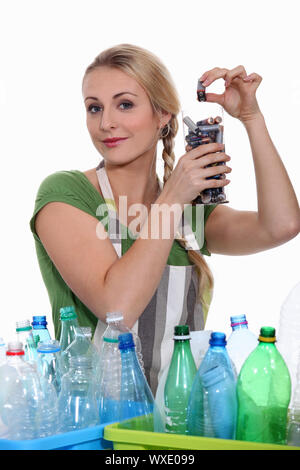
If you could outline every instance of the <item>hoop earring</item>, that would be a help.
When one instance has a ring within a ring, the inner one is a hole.
[[[171,128],[170,129],[170,125],[168,122],[164,128],[163,128],[161,133],[160,134],[160,138],[162,138],[162,139],[167,137],[169,135]],[[162,132],[165,130],[165,133]]]

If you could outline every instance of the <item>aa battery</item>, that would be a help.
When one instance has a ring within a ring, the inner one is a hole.
[[[220,125],[218,124],[211,124],[213,125],[208,125],[198,126],[198,128],[201,134],[204,132],[208,132],[217,131],[220,129]]]
[[[190,130],[192,132],[197,135],[198,135],[199,131],[199,129],[189,116],[185,116],[183,119],[184,122]]]
[[[210,117],[209,118],[199,121],[195,124],[198,126],[211,125],[216,123],[215,120],[217,118]]]
[[[201,102],[206,101],[206,97],[205,88],[199,78],[197,86],[197,98],[199,102]]]

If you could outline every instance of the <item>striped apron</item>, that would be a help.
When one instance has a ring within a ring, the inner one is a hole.
[[[198,278],[194,265],[182,266],[166,265],[162,277],[155,293],[147,306],[132,329],[137,333],[141,341],[145,373],[153,393],[155,394],[159,379],[163,371],[170,361],[173,351],[173,342],[174,326],[188,324],[191,331],[204,330],[204,317],[202,304],[197,302]],[[122,256],[122,235],[127,234],[127,228],[119,222],[114,198],[109,180],[102,160],[96,170],[100,188],[106,205],[106,212],[108,216],[108,235],[119,258]],[[204,223],[202,223],[203,231],[202,235],[196,239],[189,224],[182,217],[180,225],[182,229],[184,224],[184,235],[190,248],[199,251],[203,244],[204,238]],[[99,345],[107,325],[99,319],[94,336],[94,344]],[[159,179],[160,189],[163,185]]]

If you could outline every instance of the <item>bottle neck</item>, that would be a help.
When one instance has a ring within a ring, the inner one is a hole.
[[[247,330],[248,328],[248,322],[244,321],[246,322],[237,323],[233,323],[231,324],[232,330],[233,331],[237,331],[242,329]]]
[[[174,337],[174,353],[177,352],[179,352],[183,350],[188,351],[188,350],[191,351],[190,342],[190,337],[187,339],[175,339]]]
[[[75,319],[71,319],[73,320],[65,320],[61,322],[62,324],[62,330],[75,330],[75,328],[79,326],[77,320]]]

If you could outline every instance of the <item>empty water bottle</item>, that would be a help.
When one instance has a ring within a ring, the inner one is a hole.
[[[239,315],[230,317],[231,321],[232,332],[227,341],[227,351],[229,355],[235,366],[238,375],[244,362],[251,352],[255,349],[258,344],[257,336],[248,329],[248,323],[246,319],[246,315]]]
[[[102,350],[106,348],[106,345],[103,338],[117,339],[121,333],[126,333],[130,332],[132,334],[136,349],[136,353],[142,369],[144,372],[144,367],[142,355],[142,351],[141,344],[140,340],[138,336],[134,331],[129,329],[124,323],[124,318],[122,312],[109,312],[106,316],[107,327],[102,337],[100,348],[100,354],[102,354]]]
[[[61,331],[60,338],[59,342],[60,342],[61,351],[63,351],[72,343],[75,338],[75,328],[79,326],[77,317],[74,306],[67,306],[69,307],[64,307],[60,309]]]
[[[235,439],[237,409],[236,390],[236,375],[226,349],[226,338],[224,333],[213,332],[210,341],[210,346],[200,366],[193,383],[188,406],[188,434],[209,437],[216,437],[226,439]]]
[[[7,357],[7,362],[0,367],[0,388],[1,392],[0,409],[1,420],[5,427],[5,437],[12,440],[27,439],[39,438],[39,430],[41,423],[41,415],[43,403],[43,397],[39,378],[36,369],[29,362],[24,360],[24,351],[20,342],[11,342],[8,344]]]
[[[174,349],[168,374],[164,390],[165,416],[166,418],[165,431],[170,433],[187,434],[187,410],[188,402],[194,378],[197,371],[194,359],[191,351],[190,342],[189,326],[184,325],[182,326],[176,326],[174,332]]]
[[[60,346],[58,340],[50,340],[50,341],[38,344],[38,350],[37,348],[38,356],[37,362],[38,370],[39,374],[46,379],[46,381],[52,384],[58,396],[61,389],[61,383],[62,377],[67,371],[64,367],[62,363]]]
[[[246,360],[239,375],[237,385],[238,407],[237,434],[237,439],[241,440],[279,444],[286,444],[286,434],[287,414],[291,393],[291,383],[288,369],[281,355],[275,345],[275,329],[271,327],[262,327],[260,331],[259,344]]]
[[[134,420],[126,423],[122,423],[122,426],[140,430],[163,432],[163,423],[162,418],[158,409],[154,402],[154,398],[145,376],[141,368],[135,352],[135,345],[131,333],[124,333],[119,336],[119,347],[121,354],[122,367],[121,370],[121,383],[120,416],[120,420],[126,420],[135,416],[142,416],[141,420]]]
[[[0,363],[1,365],[4,361],[5,363],[6,357],[6,345],[3,338],[1,336],[0,339]]]
[[[69,370],[70,361],[71,357],[76,356],[90,356],[92,359],[92,365],[95,370],[98,366],[99,358],[99,354],[97,349],[87,336],[86,336],[82,330],[82,328],[77,326],[78,327],[74,327],[75,332],[75,336],[73,341],[69,345],[62,353],[62,361],[65,369]]]
[[[120,420],[120,404],[121,382],[121,358],[118,343],[118,339],[114,338],[108,338],[104,337],[102,351],[100,356],[99,367],[97,371],[97,398],[99,402],[99,407],[100,423],[103,423]]]
[[[299,347],[298,358],[298,365],[296,377],[296,383],[294,391],[293,398],[289,410],[288,428],[287,439],[287,444],[293,446],[300,446],[300,349]]]
[[[33,329],[32,333],[34,337],[38,335],[39,337],[39,342],[51,341],[51,337],[49,332],[47,328],[47,325],[46,316],[33,316],[33,320],[31,324]]]
[[[24,320],[16,322],[16,331],[18,339],[23,345],[25,354],[25,360],[35,364],[37,360],[37,345],[33,336],[32,328],[30,324],[30,320]]]
[[[293,397],[297,383],[296,377],[299,357],[298,352],[300,348],[300,282],[294,286],[281,306],[279,327],[278,332],[278,339],[276,346],[283,358],[289,370],[290,376],[291,377],[292,391],[291,401],[293,401]]]
[[[95,379],[92,362],[92,358],[87,356],[72,356],[70,360],[70,370],[62,377],[61,391],[58,400],[59,419],[60,418],[59,428],[61,432],[66,432],[98,425],[99,421],[99,414],[96,397],[96,388]]]

